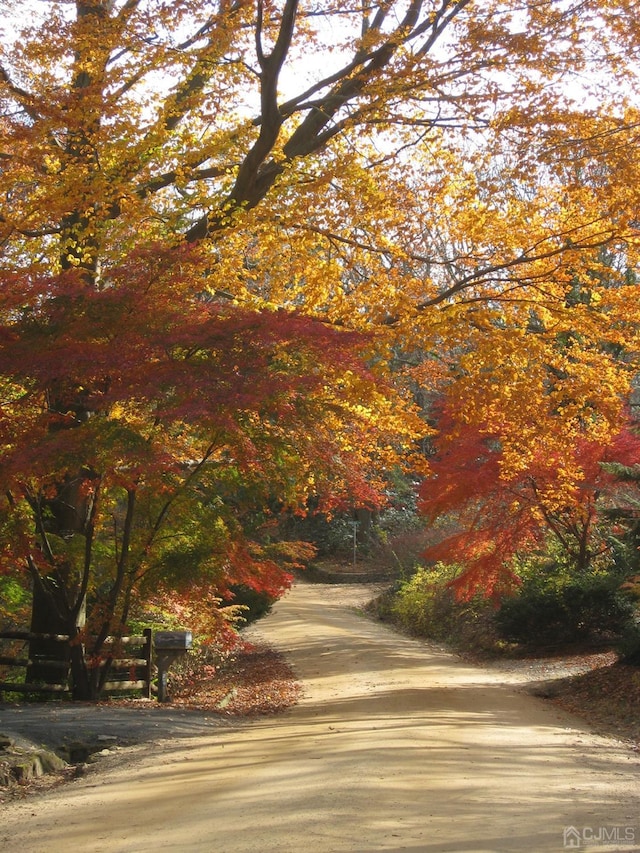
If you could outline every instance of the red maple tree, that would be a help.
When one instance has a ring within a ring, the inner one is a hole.
[[[499,432],[462,421],[453,409],[442,406],[438,420],[441,431],[440,450],[431,461],[432,473],[422,484],[418,507],[430,524],[439,521],[444,531],[438,541],[425,551],[425,559],[459,564],[464,568],[451,584],[461,599],[468,599],[480,591],[489,596],[499,596],[520,581],[513,570],[513,559],[517,553],[527,553],[544,548],[550,535],[554,538],[576,571],[584,573],[607,547],[598,530],[601,511],[617,488],[614,476],[606,471],[602,463],[616,461],[622,464],[635,464],[640,458],[640,440],[629,419],[608,445],[586,437],[575,439],[570,457],[566,447],[556,448],[544,441],[528,456],[525,464],[515,469],[509,465]]]
[[[4,529],[3,569],[15,573],[22,565],[49,621],[39,628],[79,638],[71,647],[75,696],[97,696],[106,673],[99,663],[106,636],[122,630],[141,591],[198,596],[198,590],[223,591],[237,582],[278,596],[291,580],[285,563],[266,550],[260,529],[276,508],[301,511],[312,494],[323,505],[381,501],[381,486],[371,475],[375,456],[394,457],[390,441],[401,436],[400,424],[380,421],[377,405],[390,390],[363,365],[364,337],[291,312],[243,309],[203,294],[206,266],[197,249],[153,246],[135,252],[103,273],[103,287],[87,288],[81,271],[72,268],[55,275],[0,273],[0,373],[4,395],[0,416],[0,443],[3,448],[0,519]],[[413,428],[405,421],[407,442]]]

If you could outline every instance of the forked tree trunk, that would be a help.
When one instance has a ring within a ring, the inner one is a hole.
[[[64,592],[54,577],[42,578],[42,586],[36,586],[33,597],[31,631],[35,633],[65,635],[71,639],[66,642],[43,639],[31,640],[29,648],[29,657],[32,662],[28,668],[26,679],[28,683],[66,686],[69,682],[73,700],[93,700],[99,698],[103,672],[100,668],[88,666],[85,647],[78,637],[86,616],[83,609],[76,619],[66,606]]]
[[[32,662],[27,669],[27,682],[65,686],[70,677],[73,698],[84,699],[93,698],[83,647],[78,640],[79,631],[84,626],[86,617],[86,584],[62,562],[47,575],[34,577],[31,620],[31,632],[43,634],[66,635],[71,639],[65,643],[48,639],[35,639],[30,642],[29,657]],[[95,478],[95,473],[83,468],[74,477],[68,476],[59,485],[56,496],[52,498],[39,497],[34,508],[39,519],[37,534],[39,545],[48,556],[51,563],[55,565],[51,542],[69,541],[78,536],[85,540],[93,535],[92,522],[94,496],[81,486],[89,479]]]

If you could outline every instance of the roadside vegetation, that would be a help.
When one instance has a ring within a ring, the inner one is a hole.
[[[614,572],[592,572],[579,576],[556,566],[528,570],[517,588],[499,598],[489,599],[479,594],[467,600],[457,598],[453,584],[463,569],[457,566],[439,564],[433,567],[420,566],[408,577],[397,581],[370,606],[372,612],[410,634],[448,643],[460,651],[489,656],[503,656],[552,652],[578,646],[585,648],[616,647],[627,660],[635,659],[636,650],[635,641],[636,609],[632,595],[622,588],[623,579]]]

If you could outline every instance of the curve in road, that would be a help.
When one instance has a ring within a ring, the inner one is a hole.
[[[557,851],[572,847],[587,851],[640,851],[640,819],[638,809],[638,757],[623,744],[591,733],[577,720],[545,702],[501,684],[499,674],[466,664],[450,654],[398,634],[360,615],[352,608],[372,593],[370,587],[298,584],[259,626],[260,637],[284,651],[304,684],[303,700],[285,714],[230,728],[215,728],[209,736],[172,744],[156,755],[5,808],[0,816],[0,849],[8,853],[259,853],[397,853],[465,853]]]

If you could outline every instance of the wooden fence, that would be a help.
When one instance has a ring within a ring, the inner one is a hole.
[[[66,635],[43,634],[24,631],[0,631],[0,641],[14,641],[13,645],[21,642],[23,647],[21,652],[15,652],[5,655],[0,654],[0,666],[9,670],[24,669],[25,674],[21,680],[0,680],[0,699],[4,693],[70,696],[69,674],[70,666],[69,660],[30,659],[28,645],[33,641],[43,641],[64,644],[68,647],[70,638]],[[113,695],[119,693],[140,690],[145,698],[150,698],[151,693],[152,633],[151,629],[145,629],[142,636],[118,637],[109,637],[105,642],[105,652],[108,656],[110,647],[118,656],[111,659],[109,679],[103,686],[102,695]],[[59,683],[30,683],[26,681],[26,670],[31,666],[43,666],[62,670]],[[121,656],[124,648],[131,653],[128,657]]]

